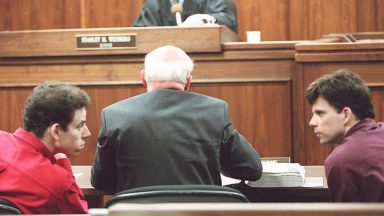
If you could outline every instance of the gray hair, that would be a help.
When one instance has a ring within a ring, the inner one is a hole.
[[[193,62],[191,58],[181,49],[177,47],[168,45],[167,46],[163,46],[156,49],[146,55],[144,64],[145,70],[145,79],[150,82],[151,81],[173,81],[181,83],[185,83],[187,78],[191,73],[193,69]]]

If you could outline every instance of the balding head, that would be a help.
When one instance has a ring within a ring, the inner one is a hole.
[[[189,56],[181,49],[175,46],[167,45],[158,48],[146,55],[144,64],[145,68],[144,70],[145,75],[144,76],[147,82],[158,81],[172,81],[180,83],[185,83],[190,75],[193,69],[193,62]]]

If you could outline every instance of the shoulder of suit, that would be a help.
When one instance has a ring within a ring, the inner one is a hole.
[[[121,100],[109,105],[102,110],[109,110],[120,107],[129,105],[130,103],[134,103],[138,100],[141,100],[141,97],[145,97],[143,96],[147,94],[141,94],[139,95],[138,95],[131,97],[126,98],[122,100]]]
[[[211,96],[206,95],[192,92],[189,92],[190,94],[195,96],[196,97],[206,98],[204,99],[208,100],[212,102],[221,103],[227,104],[224,100]]]

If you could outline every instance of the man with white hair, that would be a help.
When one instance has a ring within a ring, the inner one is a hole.
[[[222,100],[188,91],[190,87],[192,78],[193,62],[187,54],[179,48],[172,46],[164,46],[151,51],[145,58],[145,69],[141,71],[141,79],[147,89],[146,93],[120,101],[103,109],[101,127],[92,172],[91,182],[95,188],[112,194],[128,189],[146,186],[161,185],[181,185],[186,184],[221,185],[220,172],[230,177],[245,180],[256,180],[260,178],[262,171],[260,157],[246,139],[233,128],[228,112],[228,104]]]

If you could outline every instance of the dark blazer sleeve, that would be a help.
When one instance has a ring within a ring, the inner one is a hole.
[[[261,160],[259,155],[248,141],[237,131],[233,127],[230,119],[228,113],[228,105],[226,105],[224,109],[224,116],[226,125],[223,131],[222,143],[221,145],[220,154],[221,172],[225,175],[234,178],[244,180],[249,180],[253,181],[257,180],[261,177],[262,171],[262,167]]]
[[[92,186],[99,190],[110,194],[114,194],[116,190],[117,180],[117,168],[115,162],[115,153],[114,146],[116,143],[115,136],[108,136],[107,124],[106,119],[105,112],[103,109],[101,116],[101,129],[99,133],[98,142],[91,172],[91,182]]]
[[[207,0],[206,10],[205,13],[213,16],[218,24],[225,25],[233,31],[237,33],[238,29],[237,26],[237,17],[236,6],[234,0]]]

